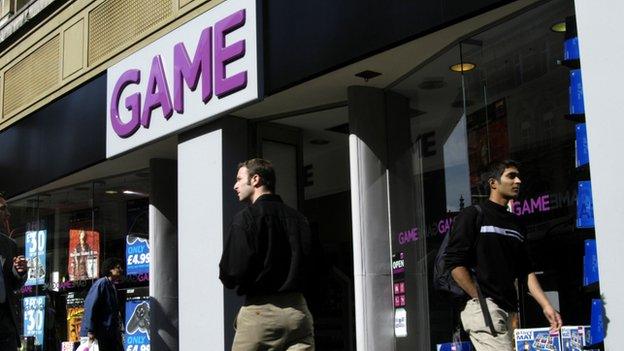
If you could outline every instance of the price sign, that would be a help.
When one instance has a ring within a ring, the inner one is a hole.
[[[43,284],[45,283],[46,267],[46,248],[47,230],[41,230],[39,231],[27,231],[25,234],[25,256],[28,261],[28,265],[29,269],[27,279],[24,285],[29,286]]]
[[[145,239],[129,235],[126,239],[126,255],[127,275],[136,275],[149,273],[150,255],[149,243],[147,239]]]
[[[125,309],[126,313],[125,334],[125,351],[150,351],[150,338],[149,331],[150,325],[149,314],[150,310],[149,301],[145,298],[138,297],[136,298],[130,298],[126,303]]]
[[[45,296],[36,296],[34,297],[25,297],[23,300],[23,314],[24,318],[23,327],[23,332],[24,336],[35,336],[35,345],[43,345],[44,335],[45,309]]]

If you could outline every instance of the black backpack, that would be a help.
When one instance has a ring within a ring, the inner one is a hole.
[[[450,235],[450,231],[443,240],[435,259],[433,273],[433,286],[435,290],[449,292],[453,297],[462,298],[467,296],[467,295],[462,288],[460,288],[453,278],[450,271],[446,266],[445,262],[446,252],[448,246]],[[482,208],[478,205],[474,205],[478,212],[476,222],[476,228],[480,228],[483,220]]]

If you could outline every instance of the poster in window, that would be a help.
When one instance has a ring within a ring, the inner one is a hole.
[[[80,294],[72,292],[67,295],[67,341],[73,342],[80,341],[80,332],[82,320],[84,313],[84,304],[85,298],[84,294]]]
[[[46,250],[47,230],[40,230],[38,231],[27,231],[25,234],[25,256],[28,261],[28,269],[29,267],[27,278],[25,285],[30,286],[35,285],[44,284],[46,273]]]
[[[148,293],[148,289],[144,288],[132,289],[128,291],[125,309],[125,334],[124,341],[125,350],[130,351],[150,351],[150,336],[149,332],[150,326],[150,309]]]
[[[25,297],[23,300],[23,336],[31,336],[35,338],[35,346],[41,346],[41,350],[43,347],[45,314],[45,296],[36,296],[32,297]]]
[[[507,112],[505,99],[501,99],[487,106],[472,113],[467,116],[468,151],[470,174],[470,185],[472,189],[479,189],[481,182],[481,175],[486,169],[489,163],[493,160],[503,160],[509,158],[510,151],[507,121]]]
[[[98,265],[100,245],[98,232],[80,229],[70,229],[69,255],[68,264],[69,281],[96,279],[98,274],[99,265]]]
[[[147,274],[149,273],[150,253],[149,243],[147,239],[142,238],[132,235],[128,235],[126,238],[126,267],[127,275],[136,275]]]

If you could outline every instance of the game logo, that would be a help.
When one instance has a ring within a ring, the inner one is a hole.
[[[98,277],[100,244],[98,232],[80,229],[71,229],[69,235],[70,239],[69,246],[68,273],[69,272],[69,281],[86,280],[95,279]]]

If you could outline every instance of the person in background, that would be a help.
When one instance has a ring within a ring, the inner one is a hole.
[[[477,207],[473,206],[467,207],[457,216],[450,234],[446,257],[446,264],[451,271],[452,277],[468,296],[468,300],[461,314],[462,323],[477,351],[513,351],[512,322],[518,309],[518,301],[515,280],[521,280],[527,284],[530,294],[542,308],[543,313],[550,325],[551,330],[558,330],[562,325],[561,316],[553,307],[545,295],[537,278],[529,257],[526,231],[518,216],[508,210],[508,203],[519,195],[521,183],[518,162],[510,160],[493,162],[489,165],[485,178],[489,187],[489,200]]]
[[[123,274],[122,261],[118,258],[107,258],[102,265],[101,274],[102,278],[98,279],[92,286],[89,291],[85,300],[84,307],[85,308],[80,333],[82,337],[88,337],[90,342],[97,340],[100,351],[119,351],[123,350],[120,326],[120,312],[116,289],[114,284],[122,279]]]
[[[28,267],[28,263],[23,255],[17,255],[17,243],[9,236],[10,228],[9,224],[10,214],[6,200],[0,196],[0,261],[2,268],[0,271],[0,350],[7,351],[16,351],[20,344],[19,333],[17,329],[18,324],[16,318],[16,298],[14,292],[23,286],[27,277]]]

